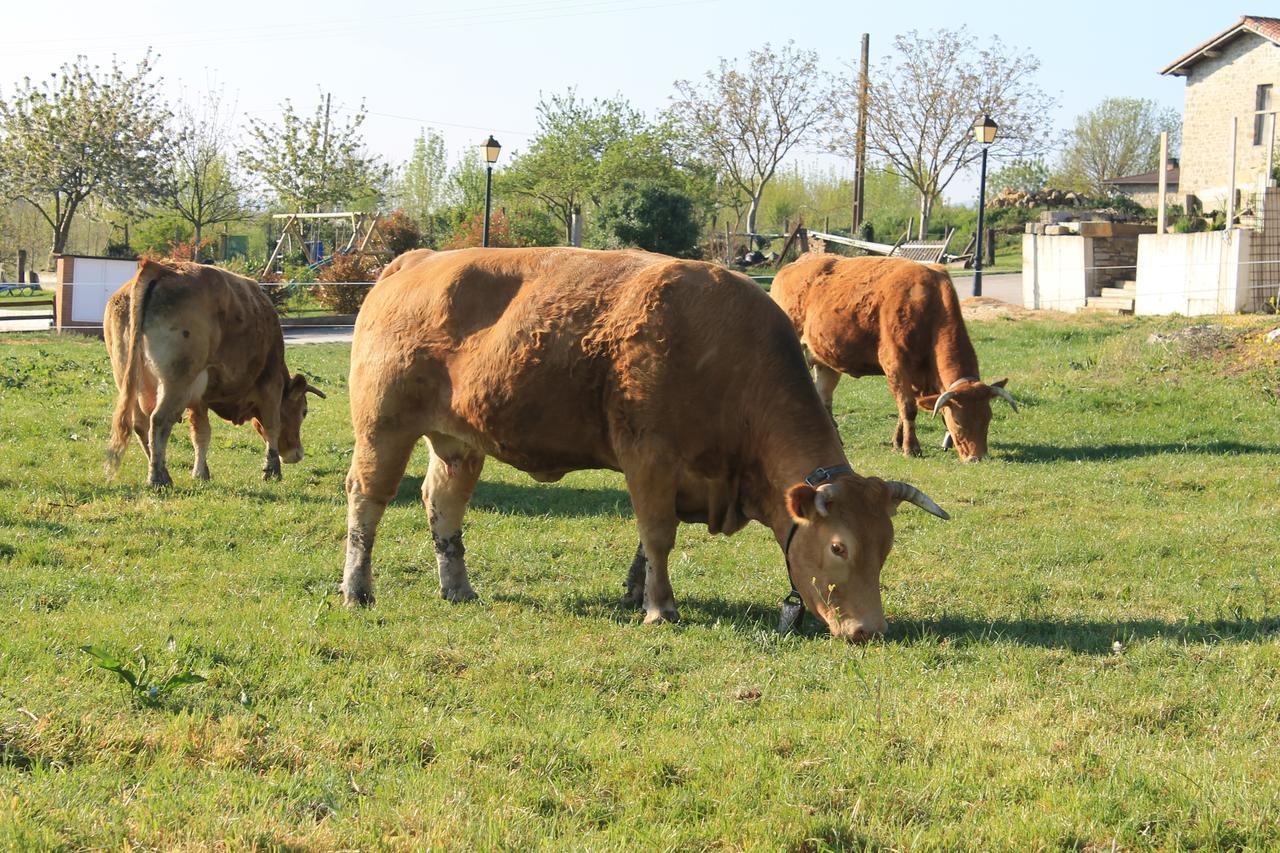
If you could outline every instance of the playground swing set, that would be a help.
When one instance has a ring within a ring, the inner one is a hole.
[[[281,231],[269,258],[260,273],[261,277],[274,270],[278,259],[300,250],[309,268],[317,270],[332,263],[335,257],[350,255],[358,257],[371,256],[381,260],[389,260],[392,253],[378,226],[378,215],[371,213],[347,211],[343,212],[274,214],[272,220],[283,220]],[[325,236],[330,238],[331,252],[326,253]],[[326,235],[325,225],[330,226]]]

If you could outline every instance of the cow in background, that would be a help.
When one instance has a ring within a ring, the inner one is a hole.
[[[166,446],[174,424],[188,411],[195,454],[193,477],[208,480],[209,410],[237,425],[250,420],[267,445],[264,479],[281,478],[280,462],[295,463],[304,458],[299,428],[307,412],[307,392],[324,397],[302,374],[290,374],[285,362],[283,336],[277,313],[257,282],[215,267],[187,262],[142,260],[133,279],[121,287],[108,301],[104,323],[104,335],[118,389],[108,456],[109,471],[117,471],[132,430],[149,458],[148,484],[159,487],[172,483],[166,464]]]
[[[978,359],[968,335],[955,289],[945,268],[894,257],[845,258],[822,254],[809,254],[780,270],[771,286],[771,297],[789,316],[811,362],[818,391],[829,412],[841,373],[851,376],[884,375],[897,402],[899,415],[892,444],[909,456],[921,455],[914,422],[919,408],[942,414],[949,431],[943,447],[953,444],[962,461],[979,461],[988,455],[988,429],[992,417],[991,400],[1001,398],[1018,411],[1004,379],[988,384],[980,379]]]

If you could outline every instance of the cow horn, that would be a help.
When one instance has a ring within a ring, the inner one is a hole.
[[[955,395],[955,391],[946,391],[938,398],[933,409],[932,415],[936,416],[941,410]]]
[[[900,481],[891,480],[885,482],[891,497],[896,500],[910,502],[933,515],[943,520],[950,520],[949,514],[933,501],[930,497],[914,486]]]
[[[1005,400],[1012,408],[1016,414],[1018,411],[1018,407],[1009,391],[1004,386],[990,386],[995,395]]]
[[[312,393],[322,399],[327,399],[326,395],[325,393],[308,382],[304,391]]]

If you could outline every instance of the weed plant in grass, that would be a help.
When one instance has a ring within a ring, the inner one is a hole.
[[[418,497],[426,453],[419,453],[379,532],[376,608],[346,611],[338,602],[350,436],[345,389],[347,346],[297,347],[289,360],[328,391],[303,425],[307,456],[276,484],[260,481],[260,439],[248,428],[215,423],[209,460],[214,480],[150,492],[136,445],[116,482],[104,481],[102,462],[114,389],[100,342],[20,336],[0,339],[0,737],[0,848],[275,846],[310,848],[733,848],[811,850],[862,848],[1274,848],[1280,845],[1279,584],[1276,571],[1280,429],[1276,363],[1145,343],[1183,321],[1076,319],[970,324],[986,376],[1009,376],[1023,413],[996,412],[990,462],[966,466],[940,451],[941,423],[923,420],[924,459],[903,459],[888,446],[896,413],[882,379],[842,382],[835,402],[840,429],[858,471],[915,482],[952,512],[950,524],[904,511],[883,578],[889,637],[861,648],[833,642],[815,630],[782,638],[772,630],[786,582],[777,543],[758,524],[727,540],[682,526],[671,568],[685,623],[651,629],[616,603],[637,536],[620,476],[586,471],[547,487],[490,460],[465,525],[477,604],[453,607],[439,599],[433,552]],[[135,701],[79,647],[92,644],[124,657],[178,662],[208,679],[150,706]],[[176,429],[171,455],[175,473],[190,460],[189,440]]]

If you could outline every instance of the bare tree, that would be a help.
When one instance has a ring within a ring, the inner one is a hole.
[[[971,130],[975,119],[985,113],[999,123],[999,134],[990,151],[997,158],[1028,158],[1042,154],[1049,149],[1052,127],[1047,117],[1056,102],[1033,81],[1041,62],[1032,54],[1009,48],[996,36],[984,47],[963,27],[957,30],[941,29],[923,35],[914,30],[895,37],[892,50],[870,74],[867,133],[869,152],[908,180],[919,194],[920,237],[926,233],[934,204],[957,174],[976,162],[982,151]],[[849,94],[841,100],[841,115],[845,128],[831,147],[851,155],[856,98]],[[859,81],[854,80],[847,92],[855,92]]]
[[[194,228],[194,245],[199,247],[204,227],[244,219],[244,208],[241,202],[241,190],[233,168],[234,142],[234,110],[224,110],[219,92],[209,92],[197,107],[185,100],[176,112],[177,125],[172,155],[170,179],[167,194],[169,205]]]
[[[87,200],[94,198],[117,210],[129,211],[163,197],[163,162],[167,152],[166,126],[170,116],[158,90],[159,81],[151,78],[152,58],[148,53],[131,73],[114,62],[106,73],[81,56],[38,85],[26,78],[8,99],[0,97],[0,200],[24,200],[38,211],[53,231],[52,253],[63,252],[76,215]]]
[[[754,234],[762,194],[782,161],[794,147],[826,130],[830,122],[839,84],[832,76],[820,69],[816,52],[799,50],[790,41],[776,52],[768,43],[759,50],[748,52],[744,70],[722,58],[717,70],[708,71],[700,82],[676,81],[671,114],[683,132],[685,145],[692,150],[709,150],[726,182],[748,199],[747,230]]]

